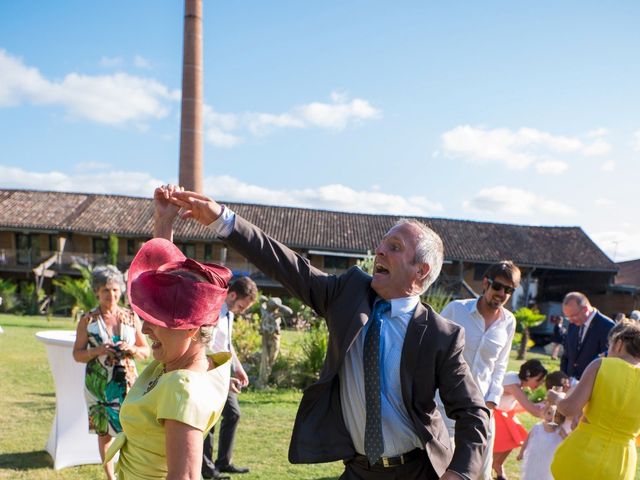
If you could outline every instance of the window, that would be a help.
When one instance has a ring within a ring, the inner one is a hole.
[[[108,239],[104,238],[93,238],[93,253],[96,254],[102,254],[107,255],[109,251]]]
[[[183,253],[186,257],[194,259],[195,257],[195,246],[194,244],[186,243],[176,243],[176,245]]]
[[[16,236],[16,260],[18,264],[27,265],[35,263],[40,259],[40,240],[38,234],[22,234],[18,233]]]
[[[134,256],[136,253],[137,248],[136,247],[136,241],[133,239],[127,239],[126,242],[126,254],[129,256]]]
[[[48,250],[51,252],[56,252],[58,248],[57,235],[53,234],[49,234],[51,235],[48,235]]]
[[[208,243],[204,245],[204,260],[210,263],[213,259],[213,248],[212,244]]]
[[[349,262],[347,257],[329,256],[324,256],[324,269],[331,269],[346,270],[349,266]]]

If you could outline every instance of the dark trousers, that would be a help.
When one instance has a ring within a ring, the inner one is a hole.
[[[437,475],[430,462],[425,452],[422,456],[408,463],[394,467],[387,467],[375,465],[369,466],[368,461],[363,457],[359,456],[353,459],[345,461],[345,470],[338,480],[438,480],[439,476]]]
[[[215,461],[213,459],[213,448],[215,441],[215,428],[212,428],[205,437],[203,449],[202,477],[213,477],[215,467],[226,466],[230,464],[233,450],[235,434],[240,417],[240,407],[235,393],[229,392],[228,398],[221,415],[220,429],[218,447],[217,457]]]

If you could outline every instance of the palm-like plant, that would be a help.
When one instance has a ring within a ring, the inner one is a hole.
[[[91,286],[91,267],[83,265],[75,262],[72,267],[80,272],[82,277],[80,279],[67,276],[63,276],[58,279],[53,280],[53,284],[59,288],[63,294],[72,299],[71,314],[73,318],[78,318],[78,315],[91,310],[98,302],[94,292]]]
[[[530,309],[526,307],[522,307],[514,312],[517,324],[522,328],[522,337],[520,346],[518,352],[517,359],[523,360],[525,357],[530,336],[529,332],[529,328],[539,324],[545,319],[545,315],[538,312],[538,311]]]

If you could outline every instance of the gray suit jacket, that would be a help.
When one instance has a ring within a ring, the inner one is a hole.
[[[293,463],[317,463],[348,459],[356,453],[342,415],[338,375],[348,349],[368,320],[376,295],[371,286],[371,277],[355,266],[341,276],[329,275],[310,265],[308,261],[237,215],[234,230],[225,241],[266,274],[280,282],[293,295],[299,298],[326,319],[330,335],[326,359],[318,381],[305,390],[295,421],[289,452],[289,460]],[[436,473],[442,475],[448,467],[468,478],[475,478],[480,471],[487,438],[488,410],[463,358],[464,330],[437,314],[427,305],[419,304],[408,326],[402,350],[400,373],[403,401]],[[456,450],[452,452],[447,431],[433,399],[438,388],[448,416],[456,420]]]

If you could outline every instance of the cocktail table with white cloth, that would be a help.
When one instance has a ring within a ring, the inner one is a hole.
[[[36,338],[45,344],[56,391],[56,412],[46,447],[47,452],[52,456],[56,470],[70,466],[101,463],[98,447],[98,438],[96,434],[88,432],[88,415],[84,395],[85,364],[77,363],[73,358],[72,354],[76,331],[51,330],[36,333]]]

